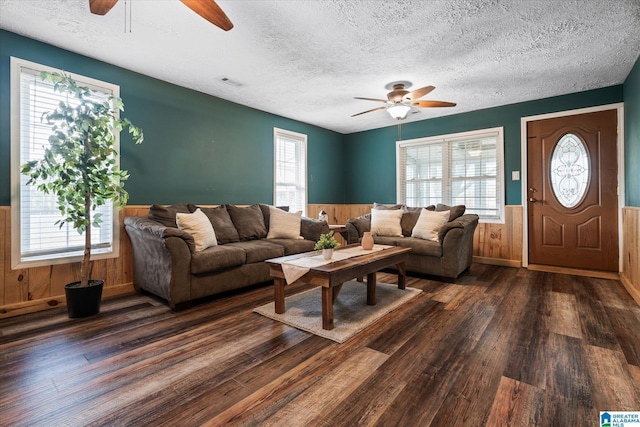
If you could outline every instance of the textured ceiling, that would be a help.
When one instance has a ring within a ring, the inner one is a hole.
[[[352,99],[356,96],[385,99],[387,83],[402,80],[413,82],[413,89],[432,84],[437,89],[423,98],[456,102],[457,108],[415,109],[405,121],[412,121],[614,85],[623,83],[640,53],[640,0],[528,0],[360,1],[348,0],[302,1],[218,1],[236,27],[226,33],[204,20],[177,0],[122,0],[105,16],[91,15],[87,0],[0,0],[0,28],[163,80],[258,109],[345,133],[388,126],[397,123],[383,110],[352,118],[353,114],[382,105],[374,102]],[[220,80],[225,77],[241,85],[236,87]]]

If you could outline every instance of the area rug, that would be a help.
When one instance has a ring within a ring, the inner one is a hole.
[[[321,288],[317,287],[285,298],[285,306],[286,310],[284,314],[276,314],[273,302],[260,306],[252,311],[294,327],[340,343],[344,342],[421,293],[422,291],[414,288],[398,289],[397,285],[378,283],[376,288],[377,304],[373,306],[366,305],[366,283],[358,282],[354,280],[344,284],[334,304],[334,329],[325,331],[322,327],[321,294]]]

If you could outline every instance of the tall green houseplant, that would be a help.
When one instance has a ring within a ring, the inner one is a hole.
[[[129,176],[128,172],[119,168],[115,147],[116,135],[126,128],[136,144],[143,142],[143,131],[131,123],[128,119],[119,117],[119,112],[125,109],[120,97],[111,96],[104,102],[97,102],[92,90],[78,85],[76,81],[67,74],[42,72],[40,76],[42,80],[52,83],[54,90],[67,95],[67,101],[61,101],[55,110],[43,114],[43,120],[52,125],[52,133],[42,159],[28,162],[21,166],[22,173],[30,178],[26,185],[34,185],[41,191],[55,196],[62,218],[55,223],[61,226],[69,222],[79,234],[86,234],[80,276],[80,287],[88,287],[90,270],[91,240],[91,225],[99,227],[101,223],[100,214],[91,212],[110,201],[118,208],[125,207],[129,196],[124,187],[124,182]]]

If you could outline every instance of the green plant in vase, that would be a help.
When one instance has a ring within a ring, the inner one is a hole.
[[[122,208],[127,204],[128,195],[123,186],[130,174],[120,169],[115,148],[116,134],[127,128],[136,145],[144,140],[142,130],[132,124],[128,119],[119,117],[119,112],[125,109],[121,98],[112,96],[104,101],[98,101],[91,89],[81,86],[68,74],[43,72],[40,76],[42,80],[52,83],[56,91],[67,95],[67,101],[61,101],[55,110],[43,114],[43,120],[52,125],[52,131],[42,159],[30,161],[21,166],[21,173],[29,177],[27,185],[33,185],[46,194],[54,195],[62,218],[55,223],[61,226],[68,223],[80,234],[84,234],[85,240],[80,272],[80,282],[65,285],[70,317],[84,317],[86,311],[81,308],[76,316],[71,313],[68,288],[88,288],[94,280],[90,280],[91,226],[99,227],[101,223],[100,214],[91,212],[97,207],[111,201],[115,207]]]
[[[323,234],[320,235],[320,239],[316,243],[314,249],[323,251],[323,255],[325,259],[331,259],[333,255],[333,249],[340,247],[340,243],[336,240],[334,236],[333,237],[334,232],[330,231],[329,233]]]

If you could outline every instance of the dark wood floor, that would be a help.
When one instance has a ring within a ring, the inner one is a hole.
[[[396,426],[586,426],[597,425],[600,410],[640,410],[640,310],[619,282],[511,268],[474,264],[469,272],[454,284],[409,277],[408,286],[420,288],[425,292],[346,343],[339,344],[284,325],[251,312],[253,308],[272,300],[271,285],[207,302],[174,314],[165,305],[147,296],[129,296],[105,301],[100,315],[86,320],[70,320],[63,309],[0,320],[0,424],[15,426],[106,425],[205,425],[344,426],[369,425]],[[379,274],[379,281],[395,282],[395,275]]]

